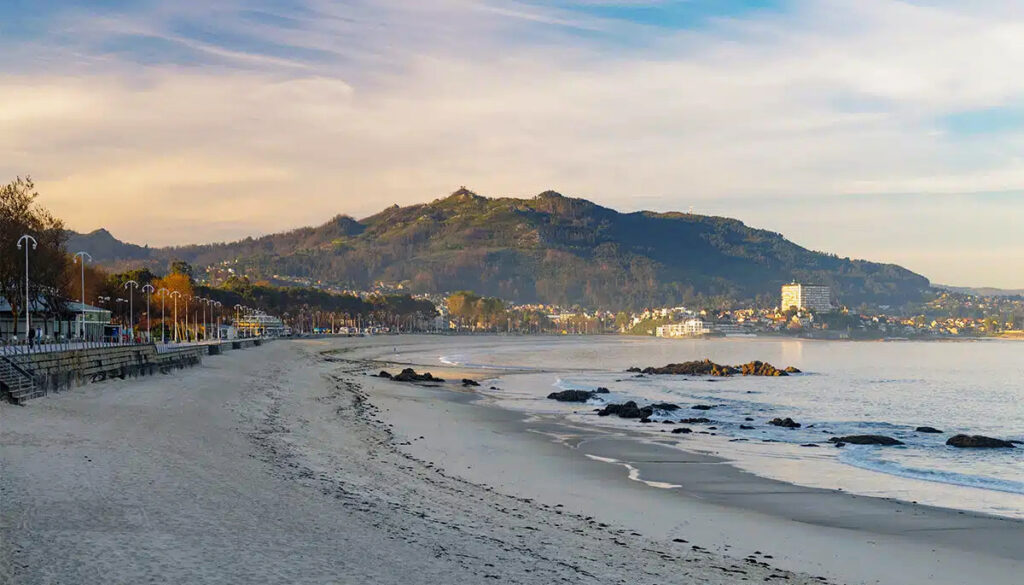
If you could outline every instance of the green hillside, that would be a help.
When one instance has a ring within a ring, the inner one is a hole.
[[[199,266],[227,261],[254,276],[284,275],[312,277],[325,282],[360,288],[378,281],[405,282],[413,291],[438,292],[465,289],[522,302],[539,302],[621,308],[688,302],[716,297],[740,300],[775,299],[781,284],[794,280],[832,285],[841,303],[854,306],[862,303],[897,305],[918,300],[929,285],[927,279],[898,266],[842,258],[801,248],[774,232],[749,228],[735,219],[678,213],[621,212],[549,191],[530,199],[485,198],[462,188],[446,198],[407,207],[393,206],[360,221],[340,215],[324,225],[232,243],[146,250],[149,257],[133,259],[158,266],[178,257]],[[87,246],[81,239],[71,245]]]

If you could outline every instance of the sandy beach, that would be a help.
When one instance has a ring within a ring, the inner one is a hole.
[[[498,407],[456,383],[432,385],[398,383],[369,376],[383,367],[398,369],[387,357],[404,347],[428,347],[444,339],[413,337],[284,341],[205,360],[201,367],[167,376],[90,385],[19,407],[0,406],[0,583],[78,583],[737,583],[744,582],[1016,585],[1024,571],[1024,522],[792,485],[747,474],[715,457],[607,433],[550,417],[530,417]],[[430,369],[448,379],[491,377],[501,372]]]

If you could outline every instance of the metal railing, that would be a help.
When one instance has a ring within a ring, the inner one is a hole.
[[[147,345],[151,343],[143,340],[124,340],[113,337],[104,337],[97,339],[32,340],[34,341],[4,339],[0,341],[0,355],[13,356],[43,353],[71,351],[96,348]]]

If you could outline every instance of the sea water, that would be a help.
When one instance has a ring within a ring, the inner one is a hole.
[[[445,363],[471,367],[496,367],[521,373],[503,376],[495,395],[521,408],[551,413],[591,411],[605,403],[634,400],[640,405],[669,400],[682,409],[653,415],[655,422],[703,416],[715,421],[709,425],[689,425],[696,433],[713,425],[715,436],[745,443],[735,453],[747,459],[746,467],[810,485],[833,488],[814,476],[813,461],[836,463],[877,474],[870,493],[886,495],[887,476],[902,498],[915,499],[915,491],[927,493],[927,486],[895,482],[895,478],[966,487],[1011,496],[997,499],[989,511],[1019,517],[1024,515],[1024,444],[1014,449],[958,449],[944,444],[951,435],[965,432],[1024,442],[1024,342],[987,340],[963,342],[865,342],[813,341],[782,338],[683,340],[613,337],[579,337],[571,338],[467,338],[436,353],[416,356],[421,363]],[[630,366],[654,366],[706,358],[718,363],[736,365],[755,360],[767,361],[778,367],[795,366],[804,373],[786,377],[635,376],[624,371]],[[906,443],[900,447],[848,446],[838,450],[827,441],[830,437],[856,434],[887,435]],[[607,387],[612,393],[598,396],[586,408],[545,400],[548,393],[561,389],[592,389]],[[791,473],[771,473],[779,464],[779,444],[791,446],[788,457],[810,461]],[[798,429],[785,429],[765,424],[774,417],[790,417],[803,425]],[[940,435],[915,432],[917,426],[931,426],[943,431]],[[653,432],[661,424],[641,425],[635,421],[593,421],[650,427]],[[803,455],[797,446],[817,444]],[[694,405],[713,405],[711,410],[693,410]]]

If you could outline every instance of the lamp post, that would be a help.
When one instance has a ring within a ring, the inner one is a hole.
[[[134,325],[133,302],[133,290],[138,288],[139,286],[137,282],[133,280],[129,280],[124,283],[124,288],[129,291],[129,311],[128,315],[129,333],[129,339],[131,342],[134,338]]]
[[[161,297],[161,323],[162,343],[166,345],[166,334],[165,311],[165,299],[169,291],[165,288],[160,288],[158,293]]]
[[[213,314],[213,299],[207,298],[203,298],[203,341],[210,341],[210,318],[206,315],[208,311],[211,317]]]
[[[150,303],[152,294],[155,292],[155,288],[151,284],[147,284],[142,287],[143,292],[147,293],[147,309],[146,313],[147,317],[147,342],[152,342],[151,333],[151,322]]]
[[[33,236],[26,234],[17,239],[17,248],[21,250],[23,240],[25,243],[25,302],[26,341],[29,337],[30,319],[29,274],[29,253],[28,242],[31,241],[33,250],[37,249],[37,241]]]
[[[186,339],[186,343],[188,336],[188,305],[189,301],[192,297],[188,295],[183,295],[185,302],[185,323],[184,328]]]
[[[85,301],[85,289],[84,270],[86,262],[93,260],[90,254],[83,251],[79,251],[73,255],[73,263],[79,263],[79,259],[81,259],[81,322],[81,335],[84,341],[85,335],[85,324],[86,320]]]
[[[213,310],[212,304],[214,301],[209,298],[204,298],[203,301],[204,305],[203,309],[204,331],[204,341],[210,341],[210,323],[212,316]]]
[[[199,309],[202,305],[203,298],[199,297],[194,297],[197,306],[196,311],[193,315],[193,342],[199,342]]]
[[[174,291],[170,293],[174,300],[174,337],[175,343],[179,342],[178,324],[177,317],[177,300],[181,295],[180,291]]]
[[[216,319],[216,338],[218,341],[222,338],[220,336],[221,334],[220,326],[221,312],[218,310],[222,307],[222,303],[219,301],[214,301],[214,306],[218,309]]]
[[[127,303],[129,300],[121,298],[116,298],[115,301],[116,308],[120,317],[120,308],[122,303]],[[118,341],[121,343],[123,339],[123,332]],[[122,324],[125,322],[122,318]]]

